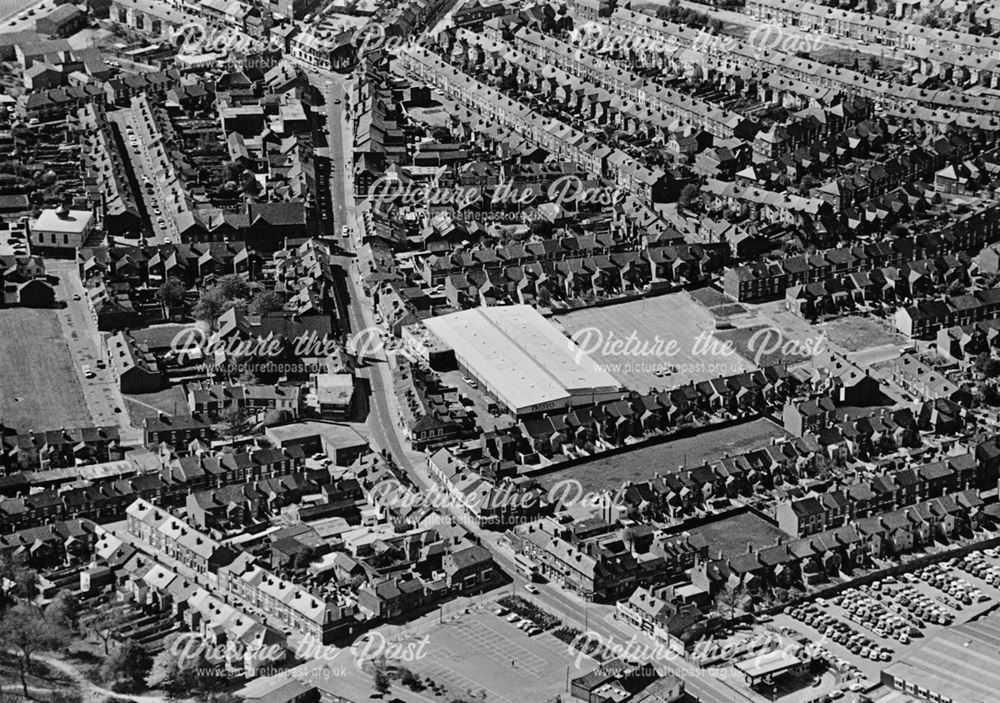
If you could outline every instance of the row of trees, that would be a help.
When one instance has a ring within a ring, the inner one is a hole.
[[[192,316],[197,320],[214,325],[219,317],[233,307],[239,307],[248,313],[261,315],[282,310],[285,301],[282,295],[274,291],[262,290],[254,293],[245,279],[235,274],[230,274],[220,278],[215,284],[203,290],[192,310]],[[156,291],[157,300],[165,311],[184,305],[186,288],[180,280],[171,277],[164,281]]]

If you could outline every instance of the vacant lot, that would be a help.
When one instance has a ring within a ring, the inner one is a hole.
[[[783,429],[766,419],[759,419],[751,422],[716,430],[599,459],[577,466],[539,476],[540,483],[547,489],[563,480],[572,479],[579,481],[585,491],[596,491],[619,488],[624,481],[641,481],[653,478],[654,474],[672,472],[684,467],[695,467],[706,461],[741,452],[770,443],[772,438],[788,437]]]
[[[191,411],[184,391],[180,386],[173,386],[157,392],[133,395],[123,395],[132,425],[136,427],[141,427],[145,418],[157,416],[159,412],[170,414],[187,414]]]
[[[749,363],[764,366],[780,364],[791,364],[808,361],[810,356],[788,342],[787,337],[775,328],[767,325],[756,325],[756,326],[719,331],[714,334],[718,339],[730,342],[738,355],[746,359]]]
[[[69,349],[62,334],[56,310],[50,309],[11,308],[0,311],[0,414],[5,424],[20,431],[79,427],[91,425],[92,421],[81,389],[79,376],[73,364]]]
[[[737,354],[723,354],[709,343],[715,332],[715,317],[685,291],[661,296],[608,306],[575,311],[558,317],[557,321],[593,359],[628,388],[646,393],[651,387],[663,389],[754,369],[752,364]],[[658,377],[657,371],[669,371],[672,366],[677,370]]]
[[[751,544],[755,550],[773,546],[778,537],[788,538],[784,532],[753,513],[748,512],[734,515],[690,529],[691,533],[703,535],[714,557],[720,550],[725,560],[747,552],[747,543]]]
[[[692,298],[706,307],[712,307],[735,303],[734,300],[715,288],[707,287],[691,290],[689,293]]]
[[[852,352],[890,344],[899,344],[908,342],[902,335],[893,332],[877,322],[869,318],[854,316],[848,316],[817,326],[833,344],[837,344]]]

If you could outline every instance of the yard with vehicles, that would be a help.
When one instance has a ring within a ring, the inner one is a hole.
[[[976,550],[965,557],[950,559],[845,590],[830,598],[820,598],[788,608],[773,619],[776,626],[786,626],[824,644],[832,653],[874,681],[887,663],[904,657],[944,628],[972,620],[996,608],[1000,597],[1000,550]]]

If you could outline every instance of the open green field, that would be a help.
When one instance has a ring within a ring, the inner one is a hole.
[[[788,535],[756,514],[748,512],[734,515],[690,529],[690,533],[702,535],[710,546],[711,555],[716,556],[721,550],[724,560],[747,552],[747,543],[751,544],[755,550],[773,546],[779,537],[787,539]]]
[[[179,386],[172,386],[156,392],[124,396],[131,423],[134,427],[142,427],[144,418],[156,417],[160,412],[168,414],[189,414],[190,408],[184,390]]]
[[[579,481],[584,491],[597,491],[619,488],[624,481],[641,481],[653,478],[655,473],[669,473],[684,467],[695,467],[706,461],[738,453],[769,444],[772,438],[783,438],[788,436],[786,432],[771,421],[762,418],[753,421],[643,448],[593,460],[584,464],[538,476],[539,483],[547,489],[566,479]]]
[[[52,309],[10,308],[0,310],[0,415],[6,425],[20,431],[79,427],[91,425],[92,421],[80,384],[80,378],[75,368],[58,319],[58,312]]]

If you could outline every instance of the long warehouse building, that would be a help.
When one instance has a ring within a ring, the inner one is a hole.
[[[882,683],[921,698],[942,703],[996,703],[1000,698],[1000,669],[997,664],[1000,647],[1000,614],[992,613],[970,622],[943,630],[909,656],[883,669],[881,677]]]
[[[602,368],[530,305],[514,305],[476,308],[424,320],[425,326],[454,352],[459,367],[516,416],[521,417],[619,399],[623,394],[620,384],[611,374]]]

